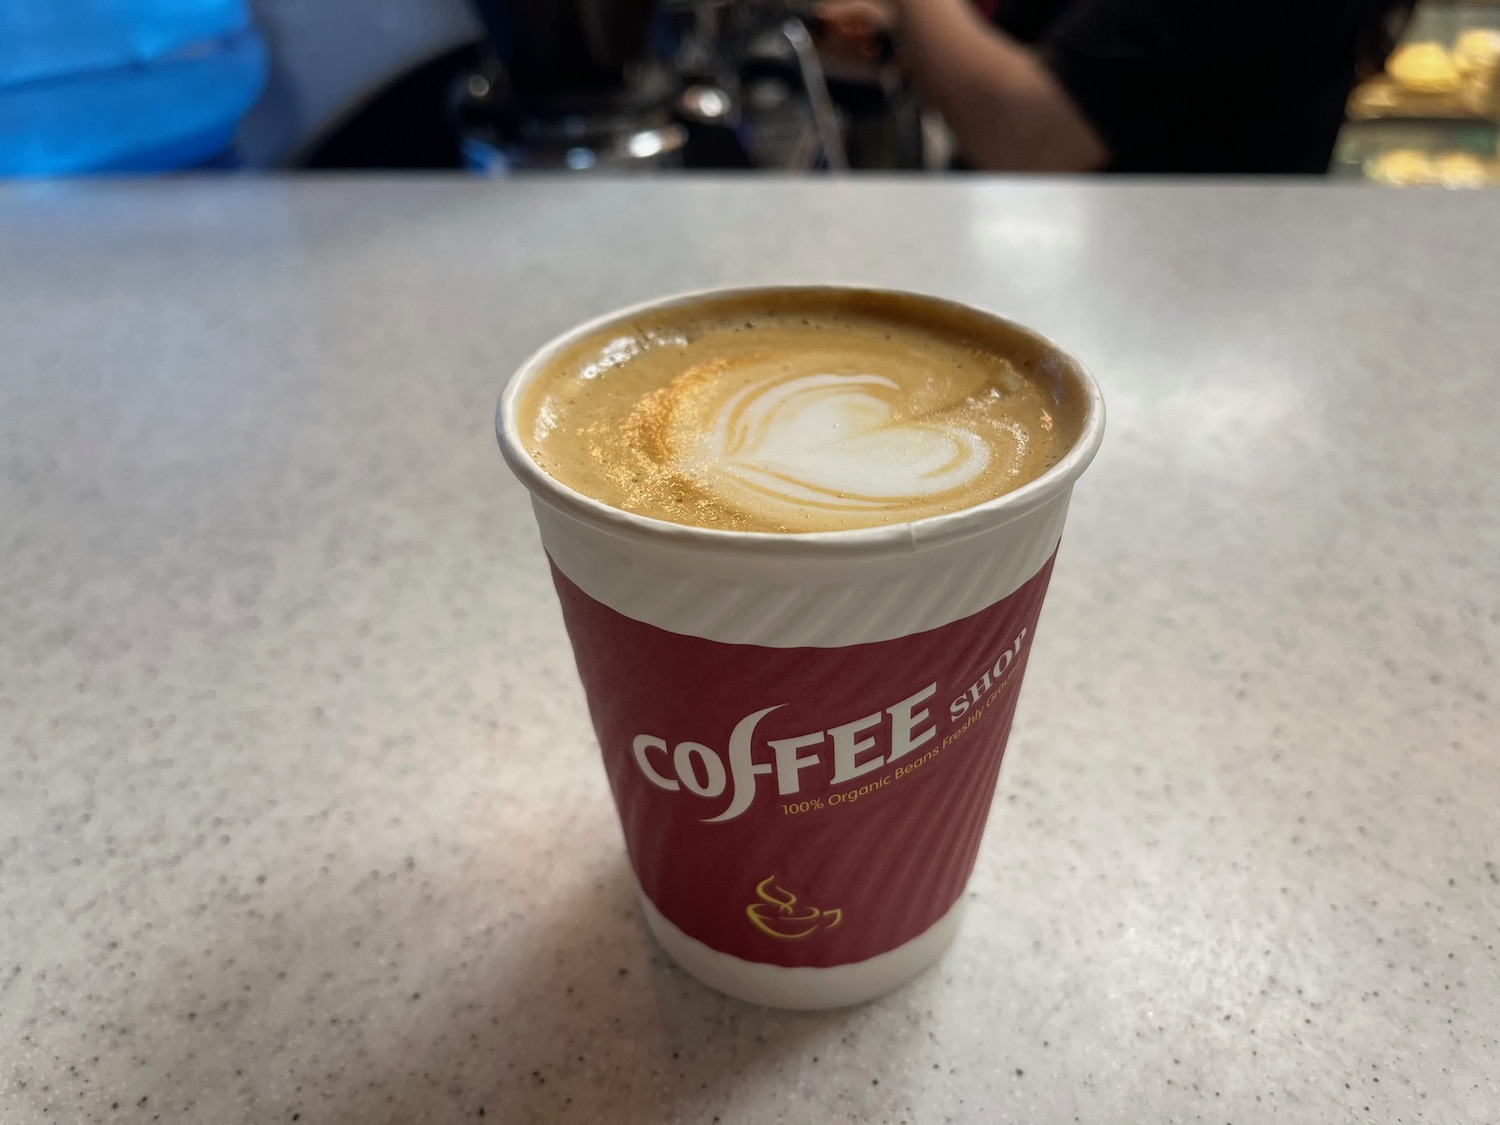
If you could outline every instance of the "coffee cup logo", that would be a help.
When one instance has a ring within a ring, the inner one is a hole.
[[[740,960],[790,967],[827,967],[863,961],[904,944],[949,914],[973,866],[1051,566],[1050,560],[1018,589],[982,611],[924,632],[854,646],[773,650],[673,634],[611,611],[556,574],[565,612],[576,646],[611,784],[641,890],[656,911],[688,937]]]
[[[937,727],[927,703],[937,692],[936,682],[891,705],[854,720],[804,734],[763,740],[770,757],[758,757],[757,727],[766,716],[786,706],[779,703],[744,716],[735,726],[729,737],[727,759],[711,746],[695,741],[682,741],[670,748],[666,739],[648,734],[635,735],[631,747],[637,767],[659,789],[713,799],[729,794],[729,804],[717,815],[703,818],[705,823],[720,823],[738,818],[749,808],[756,795],[758,777],[770,776],[780,796],[796,796],[804,791],[804,773],[823,780],[825,786],[842,786],[904,758],[936,737]]]
[[[832,930],[841,924],[844,915],[840,908],[823,909],[801,905],[795,895],[776,885],[774,873],[758,883],[755,889],[758,900],[745,907],[746,916],[754,927],[768,936],[781,940],[803,940],[823,930]]]
[[[725,755],[706,743],[689,740],[674,743],[655,734],[635,734],[630,750],[640,774],[658,789],[710,800],[729,800],[718,814],[700,818],[706,824],[718,824],[737,819],[751,807],[763,776],[781,798],[795,798],[783,811],[808,811],[852,803],[881,789],[925,761],[954,738],[939,739],[940,722],[931,704],[940,687],[936,680],[912,694],[872,713],[818,730],[776,738],[757,737],[761,722],[787,704],[766,706],[741,718],[731,731]],[[982,699],[1006,682],[1019,657],[1029,631],[1024,627],[990,664],[977,670],[966,690],[947,705],[949,724],[968,718],[959,730],[971,727]]]

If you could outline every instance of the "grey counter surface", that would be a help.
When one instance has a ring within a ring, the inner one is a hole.
[[[1326,187],[964,182],[475,183],[408,180],[11,187],[0,198],[0,1122],[269,1123],[572,1122],[1494,1122],[1500,1111],[1500,198]],[[524,494],[501,468],[491,410],[504,376],[536,344],[580,318],[663,292],[720,283],[834,278],[915,287],[988,305],[1054,334],[1097,370],[1112,413],[1103,453],[1078,489],[959,940],[938,967],[890,998],[845,1012],[789,1015],[714,995],[665,961],[641,929],[612,810]]]

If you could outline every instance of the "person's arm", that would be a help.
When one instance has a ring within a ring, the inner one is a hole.
[[[1111,159],[1107,147],[1050,71],[1034,53],[985,21],[966,0],[898,0],[896,7],[903,56],[921,93],[944,117],[966,159],[976,167],[989,170],[1088,171],[1103,168]]]

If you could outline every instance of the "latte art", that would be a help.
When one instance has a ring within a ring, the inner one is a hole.
[[[716,411],[707,431],[680,425],[669,435],[669,446],[679,469],[728,501],[793,520],[809,505],[834,513],[902,512],[915,504],[973,485],[990,462],[990,452],[980,436],[944,421],[902,421],[894,404],[902,388],[896,380],[873,374],[812,374],[769,378],[738,391]]]
[[[787,289],[714,297],[687,306],[659,308],[636,321],[613,321],[550,359],[521,402],[518,418],[530,455],[543,470],[573,489],[624,511],[711,528],[792,533],[865,527],[911,521],[980,504],[1037,478],[1071,446],[1080,428],[1083,406],[1056,353],[1042,340],[990,317],[928,298],[854,290]]]

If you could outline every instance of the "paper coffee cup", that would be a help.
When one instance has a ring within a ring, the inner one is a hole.
[[[500,400],[496,428],[505,459],[530,492],[650,929],[672,958],[706,984],[751,1002],[787,1008],[828,1008],[872,999],[911,979],[936,959],[956,933],[963,892],[976,858],[1073,485],[1098,450],[1104,426],[1103,398],[1083,365],[1047,341],[1049,374],[1073,382],[1086,409],[1077,441],[1053,468],[1019,489],[974,507],[905,524],[803,534],[737,532],[686,526],[623,512],[574,491],[540,470],[517,433],[517,408],[523,392],[559,352],[614,320],[735,293],[723,290],[675,297],[610,314],[570,331],[540,349],[513,375]]]

